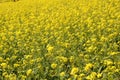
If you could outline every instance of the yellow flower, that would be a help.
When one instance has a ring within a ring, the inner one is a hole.
[[[83,73],[82,73],[78,76],[83,77],[86,75]]]
[[[107,65],[112,65],[113,63],[113,61],[109,60],[104,60],[104,64]]]
[[[3,68],[7,68],[7,63],[2,63],[1,66]]]
[[[72,75],[74,75],[79,71],[77,67],[76,67],[72,68],[72,69],[70,73]]]
[[[53,46],[49,45],[47,45],[47,49],[49,53],[51,51],[55,48]]]
[[[88,65],[87,63],[84,69],[86,71],[90,70],[93,66],[93,64],[92,63],[88,63]]]
[[[7,61],[11,60],[9,59],[11,58],[6,58]]]
[[[0,44],[0,50],[2,50],[3,46],[4,45]]]
[[[18,57],[16,56],[12,56],[11,59],[16,59]]]
[[[64,43],[64,45],[67,49],[68,48],[70,44],[68,43]]]
[[[6,75],[4,76],[6,80],[9,80],[9,75]]]
[[[82,80],[82,78],[80,77],[78,77],[77,80]]]
[[[25,59],[28,59],[32,58],[32,55],[24,55]]]
[[[65,57],[61,57],[61,58],[63,62],[67,62],[69,60]]]
[[[22,75],[21,78],[21,80],[26,80],[27,77],[24,75]]]
[[[11,36],[10,39],[10,41],[13,41],[14,40],[14,36]]]
[[[38,58],[37,57],[36,62],[38,62],[42,61],[42,58]]]
[[[33,59],[31,61],[30,59],[30,64],[32,64],[36,61]]]
[[[27,75],[28,76],[32,74],[32,69],[29,69],[29,71],[28,69],[26,73]]]
[[[60,75],[62,77],[66,76],[65,75],[65,72],[61,72]]]
[[[15,74],[10,74],[9,76],[9,80],[16,80],[17,78]]]
[[[75,74],[74,76],[73,74],[74,79],[75,79],[79,76]]]
[[[7,72],[3,72],[2,75],[3,76],[9,75],[8,74]]]
[[[0,56],[0,62],[4,61],[3,60],[2,56],[1,58]]]
[[[6,40],[6,36],[2,36],[2,39],[3,41]]]
[[[69,80],[73,80],[70,78],[66,79]]]
[[[113,52],[109,53],[111,55],[115,55],[119,53],[117,52]]]
[[[98,73],[97,76],[97,78],[101,78],[102,77],[102,73]]]
[[[54,69],[58,66],[57,65],[56,63],[52,63],[51,66],[52,69]]]
[[[96,72],[92,72],[91,74],[91,78],[94,79],[95,79],[95,78],[97,74]]]
[[[103,41],[107,41],[107,38],[103,36],[102,36],[100,40]]]
[[[77,77],[77,80],[82,80],[82,79],[85,75],[86,74],[82,73]]]
[[[86,79],[91,80],[95,80],[97,75],[97,73],[96,72],[92,72],[91,74],[86,77]]]
[[[8,50],[6,47],[3,51],[4,55],[5,54],[9,51]]]
[[[69,59],[71,63],[74,61],[74,56],[71,56]]]
[[[14,66],[15,68],[21,65],[18,65],[20,64],[15,63]]]

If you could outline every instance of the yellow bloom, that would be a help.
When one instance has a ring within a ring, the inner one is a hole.
[[[86,74],[82,73],[77,77],[77,80],[82,80],[82,79],[85,75]]]
[[[6,75],[4,76],[6,80],[10,79],[9,78],[9,75]]]
[[[77,80],[82,80],[82,78],[80,77],[78,77]]]
[[[2,36],[2,39],[3,41],[6,40],[6,36]]]
[[[2,56],[1,58],[0,56],[0,62],[4,61],[3,60]]]
[[[74,56],[71,56],[69,59],[71,63],[74,61]]]
[[[86,77],[86,79],[91,80],[96,80],[97,73],[96,72],[92,72],[91,74]]]
[[[73,75],[74,75],[79,71],[78,68],[74,67],[74,69],[73,67],[70,74]]]
[[[32,69],[29,69],[29,71],[28,69],[26,73],[27,75],[28,76],[32,74]]]
[[[65,57],[61,57],[61,58],[63,62],[67,62],[69,60]]]
[[[66,79],[69,80],[73,80],[70,78]]]
[[[97,75],[97,78],[101,78],[102,76],[101,72],[100,74],[99,72]]]
[[[90,70],[93,66],[93,64],[92,63],[88,63],[88,65],[87,63],[84,69],[86,71]]]
[[[74,79],[75,79],[79,76],[75,74],[74,76],[73,74]]]
[[[54,69],[58,66],[57,65],[56,63],[52,63],[51,66],[52,69]]]
[[[16,59],[18,57],[16,56],[12,56],[11,59]]]
[[[33,59],[31,61],[30,59],[30,64],[32,64],[36,61]]]
[[[15,63],[14,66],[15,68],[21,65],[18,65],[20,64]]]
[[[8,50],[6,47],[3,51],[4,55],[5,54],[9,51]]]
[[[70,44],[68,43],[64,43],[64,45],[67,49],[68,48]]]
[[[4,45],[0,44],[0,50],[2,50],[3,46]]]
[[[1,66],[3,68],[7,68],[7,63],[2,63]]]
[[[26,80],[27,77],[24,75],[22,75],[21,78],[21,80]]]
[[[14,36],[11,36],[10,39],[10,41],[13,41],[14,40]]]
[[[97,74],[96,72],[92,72],[91,74],[91,78],[94,79],[95,79],[95,78]]]
[[[65,72],[61,72],[60,75],[61,77],[65,76]]]
[[[83,73],[82,73],[78,76],[83,77],[86,75]]]
[[[4,76],[9,75],[7,74],[9,73],[5,72],[1,74],[3,75],[1,76]]]
[[[104,60],[104,64],[107,65],[112,65],[113,63],[113,61],[109,60]]]
[[[9,76],[9,80],[16,80],[17,78],[15,74],[10,74]]]
[[[111,55],[115,55],[119,53],[117,52],[113,52],[109,53]]]
[[[51,51],[55,48],[53,46],[49,45],[47,45],[47,49],[49,53]]]
[[[11,60],[9,59],[11,58],[6,58],[7,61]]]
[[[32,57],[32,55],[24,55],[25,59],[33,58]]]

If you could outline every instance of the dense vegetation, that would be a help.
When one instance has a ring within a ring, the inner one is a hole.
[[[17,2],[10,2],[0,3],[0,80],[120,80],[120,0],[21,0]]]

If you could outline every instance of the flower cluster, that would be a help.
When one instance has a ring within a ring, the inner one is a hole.
[[[120,76],[120,18],[120,0],[20,0],[16,2],[10,2],[0,3],[0,80],[119,80]]]

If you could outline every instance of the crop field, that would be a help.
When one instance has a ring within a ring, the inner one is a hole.
[[[12,0],[6,1],[8,0],[1,0],[0,7],[0,80],[120,80],[120,0],[21,0],[14,2]]]

